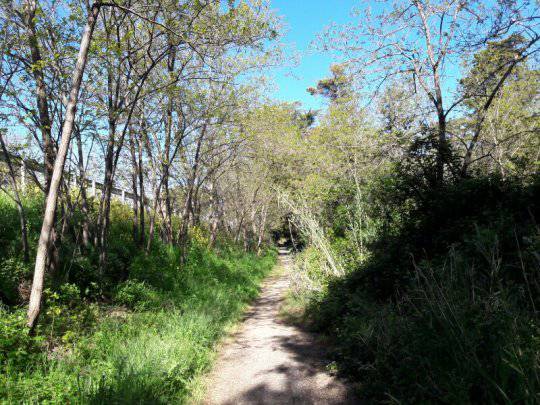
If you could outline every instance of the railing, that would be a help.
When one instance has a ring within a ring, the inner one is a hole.
[[[29,171],[34,173],[34,177],[38,182],[39,180],[35,174],[36,172],[44,176],[45,170],[44,165],[32,159],[26,159],[20,156],[14,154],[10,154],[10,160],[14,166],[19,168],[20,172],[20,177],[21,187],[24,191],[27,185],[27,174]],[[135,196],[132,192],[118,187],[112,187],[112,196],[118,197],[119,200],[124,204],[128,204],[133,207]],[[91,196],[96,198],[98,191],[103,192],[104,187],[102,183],[95,180],[86,178],[84,180],[85,188],[90,190]],[[4,153],[0,153],[0,161],[6,162],[6,157]],[[149,207],[149,203],[153,200],[145,196],[146,205]],[[71,186],[71,182],[72,178],[71,177],[67,183]]]

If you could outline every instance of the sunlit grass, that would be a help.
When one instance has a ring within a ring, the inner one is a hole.
[[[269,252],[261,257],[229,249],[216,253],[203,248],[196,248],[191,253],[187,265],[179,271],[171,290],[160,292],[166,305],[143,311],[128,312],[120,316],[104,316],[99,322],[94,332],[79,340],[67,350],[67,355],[55,360],[42,359],[41,363],[32,365],[28,370],[4,373],[0,380],[0,397],[4,403],[38,402],[65,403],[183,403],[202,394],[201,376],[208,370],[215,355],[214,346],[224,333],[238,318],[247,304],[258,294],[258,285],[275,263],[275,252]],[[169,267],[158,269],[164,272],[174,271],[177,263],[170,263]]]

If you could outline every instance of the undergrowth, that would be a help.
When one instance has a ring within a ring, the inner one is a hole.
[[[375,236],[366,241],[366,252],[357,252],[350,258],[354,241],[347,229],[338,238],[327,232],[333,255],[347,264],[345,277],[332,277],[324,270],[325,254],[311,245],[297,258],[298,282],[290,306],[303,306],[304,322],[331,338],[339,371],[356,383],[361,398],[368,403],[536,403],[540,400],[540,320],[537,315],[540,304],[540,229],[536,220],[539,214],[540,189],[538,179],[526,184],[520,181],[493,177],[468,179],[420,194],[412,192],[405,176],[372,184],[364,207],[371,219],[371,228],[365,232]]]
[[[64,251],[62,271],[47,280],[44,309],[35,336],[29,336],[25,324],[24,302],[17,302],[17,289],[28,276],[32,264],[23,264],[17,253],[16,232],[9,232],[18,222],[2,221],[3,258],[0,262],[2,287],[5,303],[0,306],[0,403],[24,403],[182,403],[201,394],[200,378],[212,363],[216,343],[241,314],[245,305],[257,295],[259,284],[275,263],[276,253],[271,249],[259,256],[244,251],[230,243],[221,242],[220,246],[210,249],[204,239],[196,236],[192,238],[185,263],[181,264],[180,249],[161,244],[157,239],[151,252],[146,254],[127,242],[131,231],[130,220],[123,207],[117,206],[113,212],[110,258],[119,268],[111,268],[103,282],[97,278],[92,253],[79,255],[67,247]],[[3,221],[17,215],[7,199],[0,199],[0,212]],[[39,198],[29,198],[36,208],[36,216],[39,215]],[[38,228],[31,218],[29,223],[31,236]],[[122,280],[119,275],[129,275]]]

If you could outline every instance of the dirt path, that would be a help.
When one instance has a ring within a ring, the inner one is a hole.
[[[220,356],[208,380],[208,391],[204,404],[210,405],[219,404],[352,404],[357,403],[342,382],[324,371],[324,350],[315,340],[313,336],[294,326],[288,325],[278,318],[279,306],[288,288],[290,264],[286,251],[281,251],[280,256],[280,264],[286,268],[281,274],[270,277],[263,286],[261,295],[248,312],[240,329],[223,348]]]

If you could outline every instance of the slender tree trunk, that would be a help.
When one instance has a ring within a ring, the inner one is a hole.
[[[201,150],[204,137],[206,133],[206,125],[204,125],[202,129],[201,134],[198,139],[194,158],[194,162],[191,174],[188,181],[186,198],[181,216],[182,223],[181,226],[178,240],[183,252],[182,256],[185,258],[185,248],[187,244],[187,239],[189,227],[190,213],[192,213],[193,195],[195,183],[197,176]]]
[[[235,237],[234,239],[235,243],[238,243],[240,239],[241,233],[243,226],[244,221],[245,213],[243,212],[238,224],[238,226],[235,233]]]
[[[298,251],[297,246],[292,229],[292,227],[291,223],[290,218],[287,218],[288,225],[289,231],[290,236],[294,251]]]
[[[213,247],[217,238],[217,234],[220,220],[222,215],[222,211],[221,202],[218,194],[217,189],[213,181],[211,181],[209,187],[211,196],[210,203],[211,220],[210,231],[210,247]]]
[[[99,227],[97,245],[99,248],[99,262],[100,274],[104,273],[107,261],[107,235],[110,217],[110,210],[114,175],[113,170],[116,129],[116,123],[113,117],[109,121],[109,138],[105,158],[105,169],[102,194],[100,204],[100,211],[98,219],[98,225]],[[113,112],[110,110],[111,117]]]
[[[36,83],[36,96],[39,118],[39,124],[42,137],[42,141],[44,154],[45,176],[45,195],[49,190],[55,158],[55,150],[51,135],[51,123],[45,82],[43,70],[43,65],[35,23],[35,19],[37,7],[37,1],[33,0],[26,0],[24,8],[25,10],[25,22],[27,34],[27,38],[32,64],[32,74]]]
[[[77,128],[76,135],[78,154],[79,183],[81,198],[81,208],[83,215],[82,233],[83,237],[83,244],[85,248],[88,248],[90,244],[90,230],[88,217],[89,215],[89,210],[88,199],[86,191],[86,173],[84,164],[83,149],[81,135],[80,131]]]
[[[165,227],[167,243],[172,244],[173,242],[172,215],[172,211],[169,186],[169,173],[171,164],[170,160],[171,156],[171,144],[173,125],[173,95],[169,94],[167,105],[166,118],[166,128],[162,166],[163,176],[163,185],[165,209]],[[167,64],[169,78],[172,78],[175,66],[176,56],[176,51],[174,45],[170,46]]]
[[[444,166],[448,159],[449,151],[446,135],[446,118],[443,111],[441,107],[438,111],[438,141],[436,173],[438,183],[442,183],[444,176]]]
[[[74,125],[79,94],[92,37],[100,7],[100,3],[94,3],[91,8],[81,40],[79,52],[74,72],[62,130],[62,136],[52,175],[49,191],[47,197],[43,222],[37,249],[36,259],[28,312],[28,326],[32,331],[40,313],[47,255],[53,227],[59,189]]]
[[[257,255],[261,255],[261,249],[265,230],[266,226],[267,215],[268,211],[268,207],[264,205],[262,213],[262,219],[259,228],[257,244],[256,248],[257,250]]]
[[[132,164],[132,169],[131,178],[132,182],[133,204],[133,238],[136,243],[140,245],[139,226],[139,200],[138,187],[139,167],[135,151],[135,137],[134,132],[130,127],[129,134],[129,145],[130,153]]]
[[[39,127],[41,132],[45,171],[44,173],[45,181],[44,192],[47,196],[50,186],[55,158],[55,149],[51,134],[51,123],[49,109],[43,66],[44,62],[42,59],[35,22],[36,12],[39,3],[35,0],[26,0],[24,5],[25,15],[25,22],[32,66],[31,72],[34,78],[36,85],[36,100],[38,112]],[[58,264],[58,253],[56,250],[56,240],[57,236],[54,228],[51,233],[50,240],[48,258],[46,265],[49,270],[54,272]],[[56,212],[53,222],[56,223]]]
[[[156,185],[154,193],[154,200],[152,210],[150,213],[149,232],[146,249],[146,253],[149,253],[150,251],[154,236],[155,230],[155,218],[158,207],[158,204],[161,204],[160,193],[160,187]]]
[[[158,204],[160,202],[160,198],[161,186],[162,182],[158,180],[157,168],[157,164],[154,164],[151,145],[150,144],[150,140],[145,131],[145,144],[149,158],[152,163],[152,180],[153,198],[154,198],[151,209],[149,213],[149,232],[145,252],[146,250],[147,255],[150,251],[154,236],[155,220]]]
[[[139,197],[140,200],[139,205],[140,210],[139,223],[139,233],[140,235],[139,246],[144,246],[145,240],[145,211],[146,207],[144,182],[143,161],[143,152],[142,141],[139,140],[137,143],[138,147],[138,170],[139,192],[140,190]]]
[[[13,185],[15,200],[19,216],[20,223],[21,237],[21,243],[23,251],[23,259],[25,263],[29,263],[29,249],[27,233],[27,225],[25,211],[21,200],[19,191],[16,180],[16,176],[11,160],[9,153],[6,146],[1,131],[0,134],[0,141],[2,149],[4,153],[12,181]]]
[[[242,229],[242,235],[244,251],[247,252],[249,251],[249,242],[247,228],[245,225]]]

